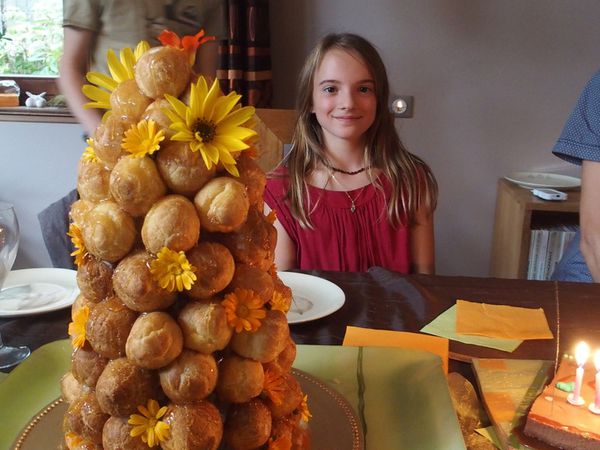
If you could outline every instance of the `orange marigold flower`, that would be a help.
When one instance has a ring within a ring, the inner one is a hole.
[[[85,246],[82,235],[81,231],[77,225],[72,222],[69,226],[69,230],[67,234],[71,239],[71,241],[75,249],[70,255],[75,257],[75,264],[79,267],[83,263],[84,259],[88,256],[88,252]]]
[[[196,52],[199,46],[207,42],[215,40],[215,36],[205,36],[205,29],[201,29],[196,35],[188,35],[181,38],[174,32],[170,30],[165,30],[160,34],[158,38],[161,43],[166,46],[170,46],[182,50],[187,54],[190,65],[193,66],[195,62]]]
[[[227,294],[221,303],[225,308],[227,320],[230,326],[234,328],[238,334],[243,330],[255,332],[261,325],[261,321],[266,315],[266,311],[263,307],[262,299],[253,290],[236,288],[233,293]]]
[[[281,405],[286,391],[286,385],[284,377],[274,369],[266,368],[264,375],[264,384],[263,391],[275,405]]]
[[[282,435],[273,440],[273,437],[269,438],[268,445],[268,450],[291,450],[292,444],[290,436],[286,435]]]
[[[86,341],[86,326],[89,316],[90,311],[88,306],[83,306],[75,312],[73,317],[73,321],[69,323],[68,328],[68,333],[72,340],[72,346],[75,348],[82,348]]]

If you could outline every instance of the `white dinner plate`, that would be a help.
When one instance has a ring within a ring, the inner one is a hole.
[[[522,187],[529,189],[536,188],[544,188],[565,189],[579,187],[581,184],[581,178],[558,174],[538,172],[514,172],[504,177],[508,180],[518,184]]]
[[[0,317],[16,317],[43,313],[64,308],[72,305],[79,292],[76,280],[76,271],[67,269],[53,268],[36,268],[32,269],[13,270],[9,273],[0,292]]]
[[[306,322],[318,319],[331,314],[341,308],[345,301],[345,293],[335,284],[322,278],[306,274],[291,272],[277,272],[284,284],[291,288],[293,298],[291,307],[287,314],[288,323],[293,324]]]

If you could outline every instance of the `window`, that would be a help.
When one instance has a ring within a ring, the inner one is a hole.
[[[55,79],[58,74],[58,61],[62,52],[63,33],[62,28],[62,0],[0,0],[0,79],[15,79],[21,88],[22,98],[26,90],[37,93],[45,91],[50,95],[56,94]]]

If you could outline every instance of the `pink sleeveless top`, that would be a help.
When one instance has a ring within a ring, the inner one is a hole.
[[[265,192],[265,201],[270,208],[276,212],[278,219],[296,246],[296,259],[301,270],[366,271],[373,266],[379,266],[402,273],[409,273],[409,240],[408,229],[400,225],[395,229],[387,218],[386,201],[391,191],[391,185],[383,175],[379,179],[384,192],[372,185],[347,192],[355,201],[356,211],[351,211],[352,202],[344,192],[330,191],[308,185],[311,206],[306,208],[314,229],[304,229],[292,215],[285,197],[287,192],[287,177],[278,175],[286,171],[281,171],[268,180]]]

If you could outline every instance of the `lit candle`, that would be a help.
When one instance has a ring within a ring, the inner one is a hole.
[[[584,373],[584,369],[583,367],[588,359],[590,350],[588,345],[584,342],[580,342],[576,347],[575,352],[575,358],[577,365],[575,383],[574,390],[567,398],[568,402],[574,405],[579,406],[583,405],[586,401],[580,396]]]
[[[594,402],[590,403],[589,410],[595,414],[600,414],[600,350],[596,350],[594,357],[594,363],[596,371],[595,380],[595,395]]]

